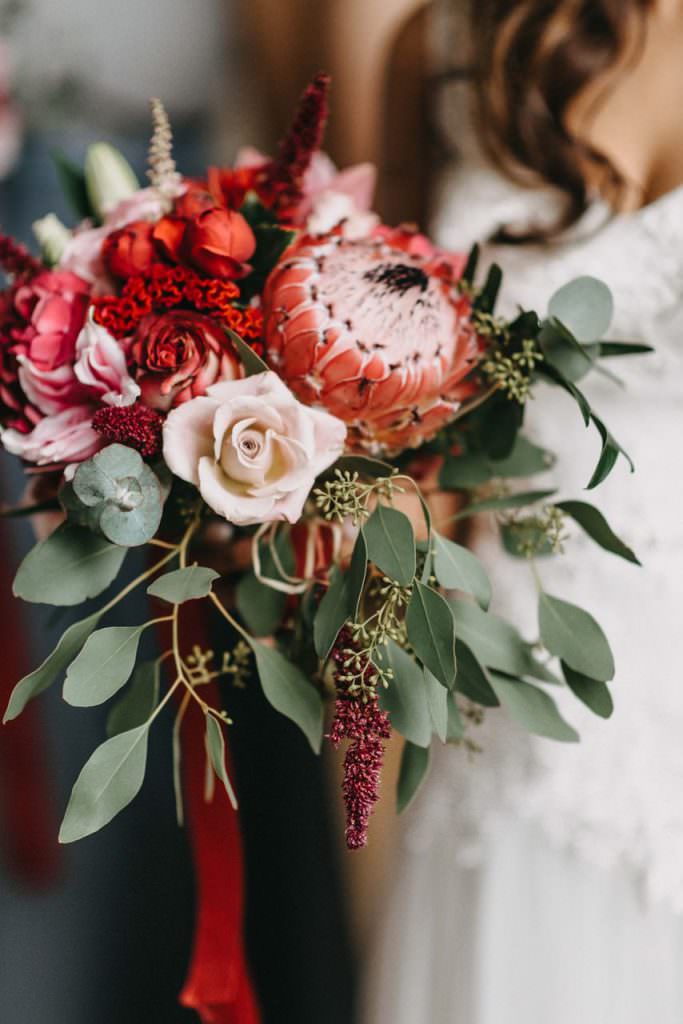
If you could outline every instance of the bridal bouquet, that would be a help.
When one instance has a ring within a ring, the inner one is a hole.
[[[6,236],[0,238],[0,260],[9,278],[0,313],[0,413],[3,446],[22,459],[42,500],[17,512],[59,511],[58,526],[26,556],[15,578],[15,595],[30,602],[72,607],[105,595],[73,621],[45,662],[16,684],[4,716],[6,723],[65,673],[64,700],[80,708],[114,700],[108,732],[77,778],[61,829],[61,842],[75,841],[103,827],[136,796],[144,779],[149,731],[166,707],[174,708],[177,732],[188,707],[196,704],[204,717],[207,765],[235,802],[224,755],[233,686],[260,685],[269,703],[299,726],[316,753],[326,735],[335,746],[346,740],[344,789],[349,847],[364,845],[387,738],[393,729],[405,738],[397,804],[406,807],[427,770],[431,742],[469,743],[483,710],[501,706],[529,731],[565,742],[579,738],[557,709],[551,691],[566,686],[598,715],[609,716],[614,665],[608,641],[590,613],[544,591],[537,563],[563,547],[570,519],[610,553],[636,561],[596,508],[582,500],[556,500],[552,489],[520,489],[519,481],[548,471],[554,457],[521,434],[527,400],[541,380],[569,393],[600,439],[600,454],[587,485],[594,488],[608,475],[621,449],[576,384],[602,357],[626,354],[635,347],[600,341],[611,321],[611,297],[602,283],[584,277],[560,289],[543,316],[526,309],[509,321],[494,315],[500,270],[476,275],[477,255],[444,253],[410,227],[388,228],[371,211],[373,169],[364,165],[339,173],[320,151],[329,81],[320,75],[306,91],[292,128],[274,159],[244,150],[233,168],[210,168],[202,180],[187,179],[175,169],[166,111],[154,100],[148,187],[141,188],[123,157],[103,143],[90,148],[84,171],[59,157],[58,170],[81,219],[72,231],[50,214],[35,225],[40,258]],[[528,640],[489,610],[493,586],[479,559],[458,540],[459,523],[484,513],[493,514],[507,553],[528,559],[538,581],[538,636]],[[226,619],[226,648],[215,653],[195,644],[185,625],[188,602],[209,602]],[[107,626],[107,614],[137,586],[153,598],[148,622]],[[115,585],[130,549],[146,545],[150,554],[142,572]],[[158,658],[136,663],[141,637],[153,627],[162,641]]]

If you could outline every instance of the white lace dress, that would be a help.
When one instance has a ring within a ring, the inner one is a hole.
[[[541,563],[544,589],[591,609],[611,639],[617,663],[614,717],[605,723],[571,701],[561,702],[566,716],[581,731],[581,744],[564,745],[524,736],[500,709],[489,713],[477,738],[484,751],[474,759],[458,748],[437,749],[430,778],[407,817],[389,900],[368,974],[367,1024],[646,1024],[679,1024],[683,1017],[683,383],[683,187],[634,214],[618,216],[597,231],[551,252],[533,248],[486,248],[483,259],[500,261],[505,272],[502,311],[512,311],[517,303],[543,312],[554,289],[580,273],[606,280],[615,295],[614,339],[648,341],[657,354],[611,362],[625,389],[597,376],[585,385],[589,399],[637,464],[634,477],[623,462],[594,494],[582,495],[597,455],[598,437],[585,430],[575,406],[556,391],[540,391],[528,412],[528,431],[561,456],[551,476],[563,496],[593,500],[642,559],[641,569],[605,553],[584,536],[572,536],[567,555]],[[445,181],[435,234],[444,246],[462,250],[500,225],[550,214],[555,196],[518,190],[483,164],[466,132],[459,137],[461,162]],[[498,610],[515,619],[530,640],[536,638],[535,589],[526,566],[504,555],[482,523],[478,546],[493,575]]]

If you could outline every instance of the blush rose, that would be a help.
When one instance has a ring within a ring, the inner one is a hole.
[[[240,380],[216,384],[209,388],[206,396],[197,398],[175,409],[169,414],[164,427],[164,459],[173,473],[196,486],[207,505],[230,522],[242,526],[282,520],[297,522],[316,476],[335,461],[343,451],[347,429],[339,419],[323,411],[306,407],[298,401],[275,373],[265,372]]]

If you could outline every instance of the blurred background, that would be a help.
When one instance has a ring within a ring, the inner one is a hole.
[[[185,174],[196,174],[210,162],[229,164],[239,146],[250,143],[270,153],[286,128],[300,92],[318,69],[332,72],[334,88],[327,149],[339,166],[371,159],[381,165],[379,209],[391,218],[399,203],[402,219],[424,217],[424,194],[395,128],[410,115],[423,126],[420,95],[401,92],[402,66],[414,59],[421,44],[418,28],[405,32],[420,4],[404,0],[146,0],[2,0],[0,14],[0,229],[30,244],[32,222],[51,210],[71,224],[50,154],[56,148],[80,163],[89,143],[105,138],[121,148],[142,179],[149,131],[148,97],[161,96],[172,118],[178,164]],[[105,831],[73,847],[57,848],[58,823],[77,772],[103,735],[105,713],[67,709],[55,687],[10,728],[0,730],[0,1003],[2,1024],[169,1024],[196,1019],[175,1003],[191,951],[193,887],[188,850],[173,811],[169,730],[157,731],[141,797]],[[357,969],[382,889],[381,843],[352,859],[342,857],[333,766],[315,762],[290,726],[254,698],[245,698],[235,755],[238,785],[242,785],[248,885],[246,926],[252,970],[264,1011],[264,1024],[350,1024],[354,1017]],[[0,683],[2,705],[15,681],[51,651],[69,620],[11,601],[11,579],[34,538],[28,522],[0,519],[0,577],[3,644]],[[0,459],[0,496],[3,504],[16,503],[26,485],[18,463],[3,453]],[[253,771],[253,740],[290,765],[277,790],[267,755]],[[374,835],[393,827],[389,807],[378,813]]]

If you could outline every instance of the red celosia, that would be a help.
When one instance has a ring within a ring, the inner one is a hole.
[[[345,739],[351,740],[344,758],[343,793],[347,816],[346,841],[349,849],[359,849],[367,844],[369,819],[375,804],[379,798],[379,784],[383,762],[384,748],[383,740],[388,739],[391,733],[389,716],[379,708],[376,694],[363,698],[351,695],[338,684],[334,719],[328,736],[336,748]],[[344,628],[340,633],[331,657],[339,667],[345,659],[346,653],[353,645],[349,632]],[[372,667],[368,664],[368,674],[372,673]]]
[[[108,443],[119,443],[136,449],[143,457],[150,458],[159,454],[162,449],[162,436],[163,418],[159,413],[138,402],[132,405],[120,407],[116,406],[104,406],[97,410],[92,421],[92,426],[95,431],[103,436]]]
[[[149,274],[132,276],[126,281],[120,296],[102,296],[94,299],[95,319],[119,339],[127,337],[135,332],[140,322],[152,312],[182,307],[191,308],[214,316],[217,321],[233,330],[246,340],[255,342],[261,338],[263,318],[259,308],[241,309],[233,304],[239,296],[239,288],[231,281],[202,277],[192,270],[180,266],[172,267],[156,265]]]
[[[0,267],[9,275],[14,277],[25,276],[32,276],[45,269],[44,265],[30,253],[28,249],[8,235],[0,234]]]

